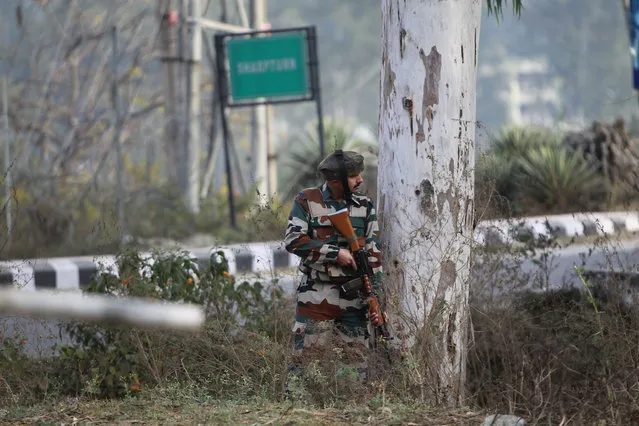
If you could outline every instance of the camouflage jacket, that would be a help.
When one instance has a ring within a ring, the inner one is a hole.
[[[370,198],[360,193],[354,193],[349,201],[341,203],[334,199],[326,183],[318,187],[306,189],[297,195],[289,217],[285,235],[286,250],[301,258],[299,270],[311,278],[323,282],[340,282],[357,276],[357,271],[348,267],[343,267],[336,262],[339,249],[349,247],[347,241],[332,225],[326,215],[348,207],[350,219],[358,239],[359,245],[367,250],[369,263],[373,273],[371,284],[377,290],[381,289],[382,271],[379,230],[374,203]]]

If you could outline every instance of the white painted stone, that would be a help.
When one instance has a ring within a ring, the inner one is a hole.
[[[92,258],[98,269],[98,272],[107,271],[116,276],[119,277],[120,271],[119,273],[119,268],[116,262],[116,257],[109,255],[97,255]]]
[[[248,246],[249,251],[252,253],[253,257],[252,272],[271,272],[274,270],[273,259],[273,251],[270,244],[266,243],[255,243]]]
[[[56,270],[56,290],[77,290],[80,288],[79,277],[79,270],[78,265],[68,258],[52,258],[44,260]]]
[[[629,232],[635,232],[639,231],[639,214],[635,212],[612,212],[605,214],[611,219],[621,221],[625,223],[626,229]]]
[[[36,291],[35,285],[34,268],[35,261],[37,260],[29,259],[27,260],[17,260],[4,262],[2,263],[13,276],[13,285],[17,288],[29,291]]]
[[[499,414],[497,415],[493,414],[486,417],[482,425],[483,426],[525,426],[526,422],[523,418],[513,415],[509,415]]]
[[[575,219],[582,221],[586,220],[595,222],[597,234],[600,235],[613,235],[615,232],[614,222],[610,219],[606,213],[580,213],[575,215]]]

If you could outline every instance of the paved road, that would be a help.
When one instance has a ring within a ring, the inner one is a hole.
[[[612,243],[607,246],[591,249],[592,245],[578,245],[548,252],[546,256],[540,255],[532,259],[519,259],[511,254],[505,262],[508,267],[500,268],[499,273],[513,283],[527,277],[529,285],[538,287],[555,288],[565,284],[581,287],[581,283],[573,266],[583,266],[588,269],[595,270],[639,271],[639,239],[627,241]],[[56,344],[69,343],[69,338],[61,330],[57,321],[0,316],[0,330],[4,330],[5,336],[22,340],[28,353],[35,355],[45,355],[50,353]],[[288,295],[294,294],[299,275],[290,271],[285,275],[279,275],[279,283]],[[480,269],[482,276],[473,276],[474,284],[479,285],[494,282],[495,278],[488,272],[491,268]],[[252,280],[258,279],[251,274],[237,278]],[[263,281],[273,277],[260,277]],[[497,261],[502,261],[503,257],[496,257]]]
[[[549,271],[547,282],[553,287],[557,287],[563,284],[582,286],[577,274],[574,270],[574,266],[583,267],[588,270],[597,270],[623,272],[639,272],[639,239],[626,241],[612,242],[608,245],[593,248],[592,245],[577,245],[550,252],[546,258],[545,267],[541,267],[539,262],[544,258],[538,255],[534,260],[529,259],[522,263],[522,272],[533,274],[543,274],[545,269]]]

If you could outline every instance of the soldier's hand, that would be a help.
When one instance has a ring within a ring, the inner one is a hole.
[[[377,314],[378,313],[372,312],[369,314],[371,324],[375,327],[378,327],[382,325],[381,320]]]
[[[337,263],[342,266],[348,266],[354,269],[357,269],[355,260],[352,255],[350,251],[347,249],[343,249],[343,248],[339,250],[337,258]]]

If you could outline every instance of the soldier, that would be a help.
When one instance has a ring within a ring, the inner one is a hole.
[[[368,321],[374,326],[378,326],[378,319],[374,314],[369,319],[367,306],[359,297],[342,294],[340,285],[357,277],[356,264],[346,240],[331,224],[327,215],[345,208],[349,209],[349,216],[360,245],[367,250],[372,271],[371,284],[376,291],[380,290],[382,274],[379,230],[373,200],[358,191],[362,183],[363,156],[355,152],[336,150],[319,164],[318,170],[325,180],[320,186],[302,190],[296,197],[289,217],[285,235],[286,250],[301,258],[299,268],[303,275],[297,290],[297,303],[295,323],[292,330],[294,334],[294,365],[301,366],[308,362],[308,354],[323,350],[328,341],[337,340],[356,355],[357,360],[354,364],[360,369],[365,369],[367,348],[370,348]]]

